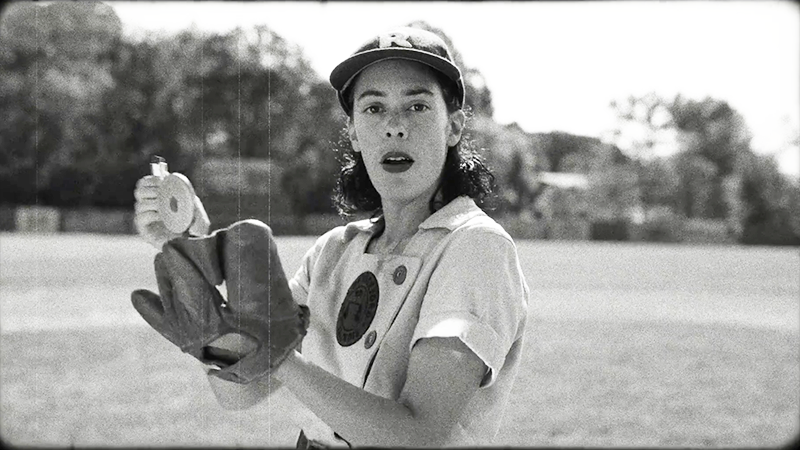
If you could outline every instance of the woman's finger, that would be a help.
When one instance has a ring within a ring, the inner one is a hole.
[[[145,230],[150,227],[153,223],[162,221],[159,215],[156,211],[142,211],[144,212],[137,213],[134,218],[135,225],[136,225],[138,230]]]
[[[159,177],[151,176],[147,176],[137,180],[136,187],[134,191],[134,197],[138,200],[148,198],[157,198],[160,186],[162,181]]]
[[[144,187],[137,187],[134,191],[134,196],[136,200],[149,199],[157,199],[159,191],[159,187],[153,186],[146,186]]]
[[[135,213],[137,214],[148,211],[158,211],[158,203],[157,199],[153,198],[144,198],[136,201],[134,205],[135,209]]]
[[[136,186],[137,188],[142,187],[156,187],[160,186],[161,182],[163,181],[161,177],[151,175],[147,175],[137,180]]]

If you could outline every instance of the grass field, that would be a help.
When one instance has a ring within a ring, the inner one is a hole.
[[[779,445],[797,436],[800,410],[800,251],[788,249],[540,242],[518,242],[521,261],[532,292],[525,359],[496,445],[525,446],[605,446],[754,447]],[[216,403],[198,364],[146,326],[130,305],[130,290],[155,287],[152,269],[154,250],[130,237],[76,235],[38,236],[0,234],[0,434],[5,442],[19,445],[76,446],[293,446],[297,433],[278,407],[266,403],[245,412],[225,412]],[[313,240],[306,238],[280,238],[279,246],[285,269],[292,272]]]

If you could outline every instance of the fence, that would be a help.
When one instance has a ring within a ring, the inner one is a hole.
[[[19,206],[15,207],[4,206],[0,208],[0,231],[12,231],[24,233],[34,233],[47,234],[60,232],[73,233],[128,234],[135,234],[134,213],[129,210],[103,210],[90,208],[70,209],[61,209],[53,207],[29,206]],[[214,209],[208,208],[213,230],[224,227],[238,220],[252,218],[264,221],[270,225],[276,235],[313,235],[318,236],[335,227],[346,224],[346,220],[334,214],[324,215],[310,215],[306,217],[299,217],[284,215],[273,215],[269,217],[255,213],[253,208],[233,212],[223,209]]]
[[[496,217],[498,221],[514,239],[650,241],[692,244],[714,244],[723,245],[736,244],[737,240],[726,227],[724,221],[688,220],[631,225],[623,221],[591,222],[587,220],[539,219],[524,215]],[[76,233],[135,234],[134,213],[130,210],[103,210],[91,208],[71,209],[37,206],[7,206],[0,206],[0,231],[13,231],[27,233]],[[256,205],[233,211],[217,207],[212,202],[207,207],[212,223],[212,229],[224,227],[239,219],[256,218],[269,224],[276,235],[305,235],[318,236],[335,227],[359,218],[344,219],[334,214],[300,217],[282,214],[273,214],[268,217],[254,213]]]

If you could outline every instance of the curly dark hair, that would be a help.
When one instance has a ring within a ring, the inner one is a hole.
[[[494,176],[474,147],[474,142],[466,135],[462,133],[462,139],[454,146],[448,147],[440,184],[437,190],[429,201],[430,213],[434,212],[460,196],[467,195],[481,205],[492,195],[496,187]],[[333,195],[334,204],[342,216],[364,213],[369,213],[374,218],[380,216],[382,211],[381,198],[371,181],[360,153],[354,151],[345,128],[342,132],[338,150],[341,154],[342,166]],[[431,70],[442,90],[447,109],[451,113],[463,108],[455,86],[445,75],[435,70]],[[344,92],[344,96],[352,106],[353,100],[352,87],[356,84],[354,80]]]

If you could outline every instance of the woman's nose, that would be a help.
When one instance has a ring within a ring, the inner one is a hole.
[[[398,115],[395,115],[389,119],[386,128],[386,138],[392,138],[394,137],[399,138],[407,138],[407,131],[404,122]]]

